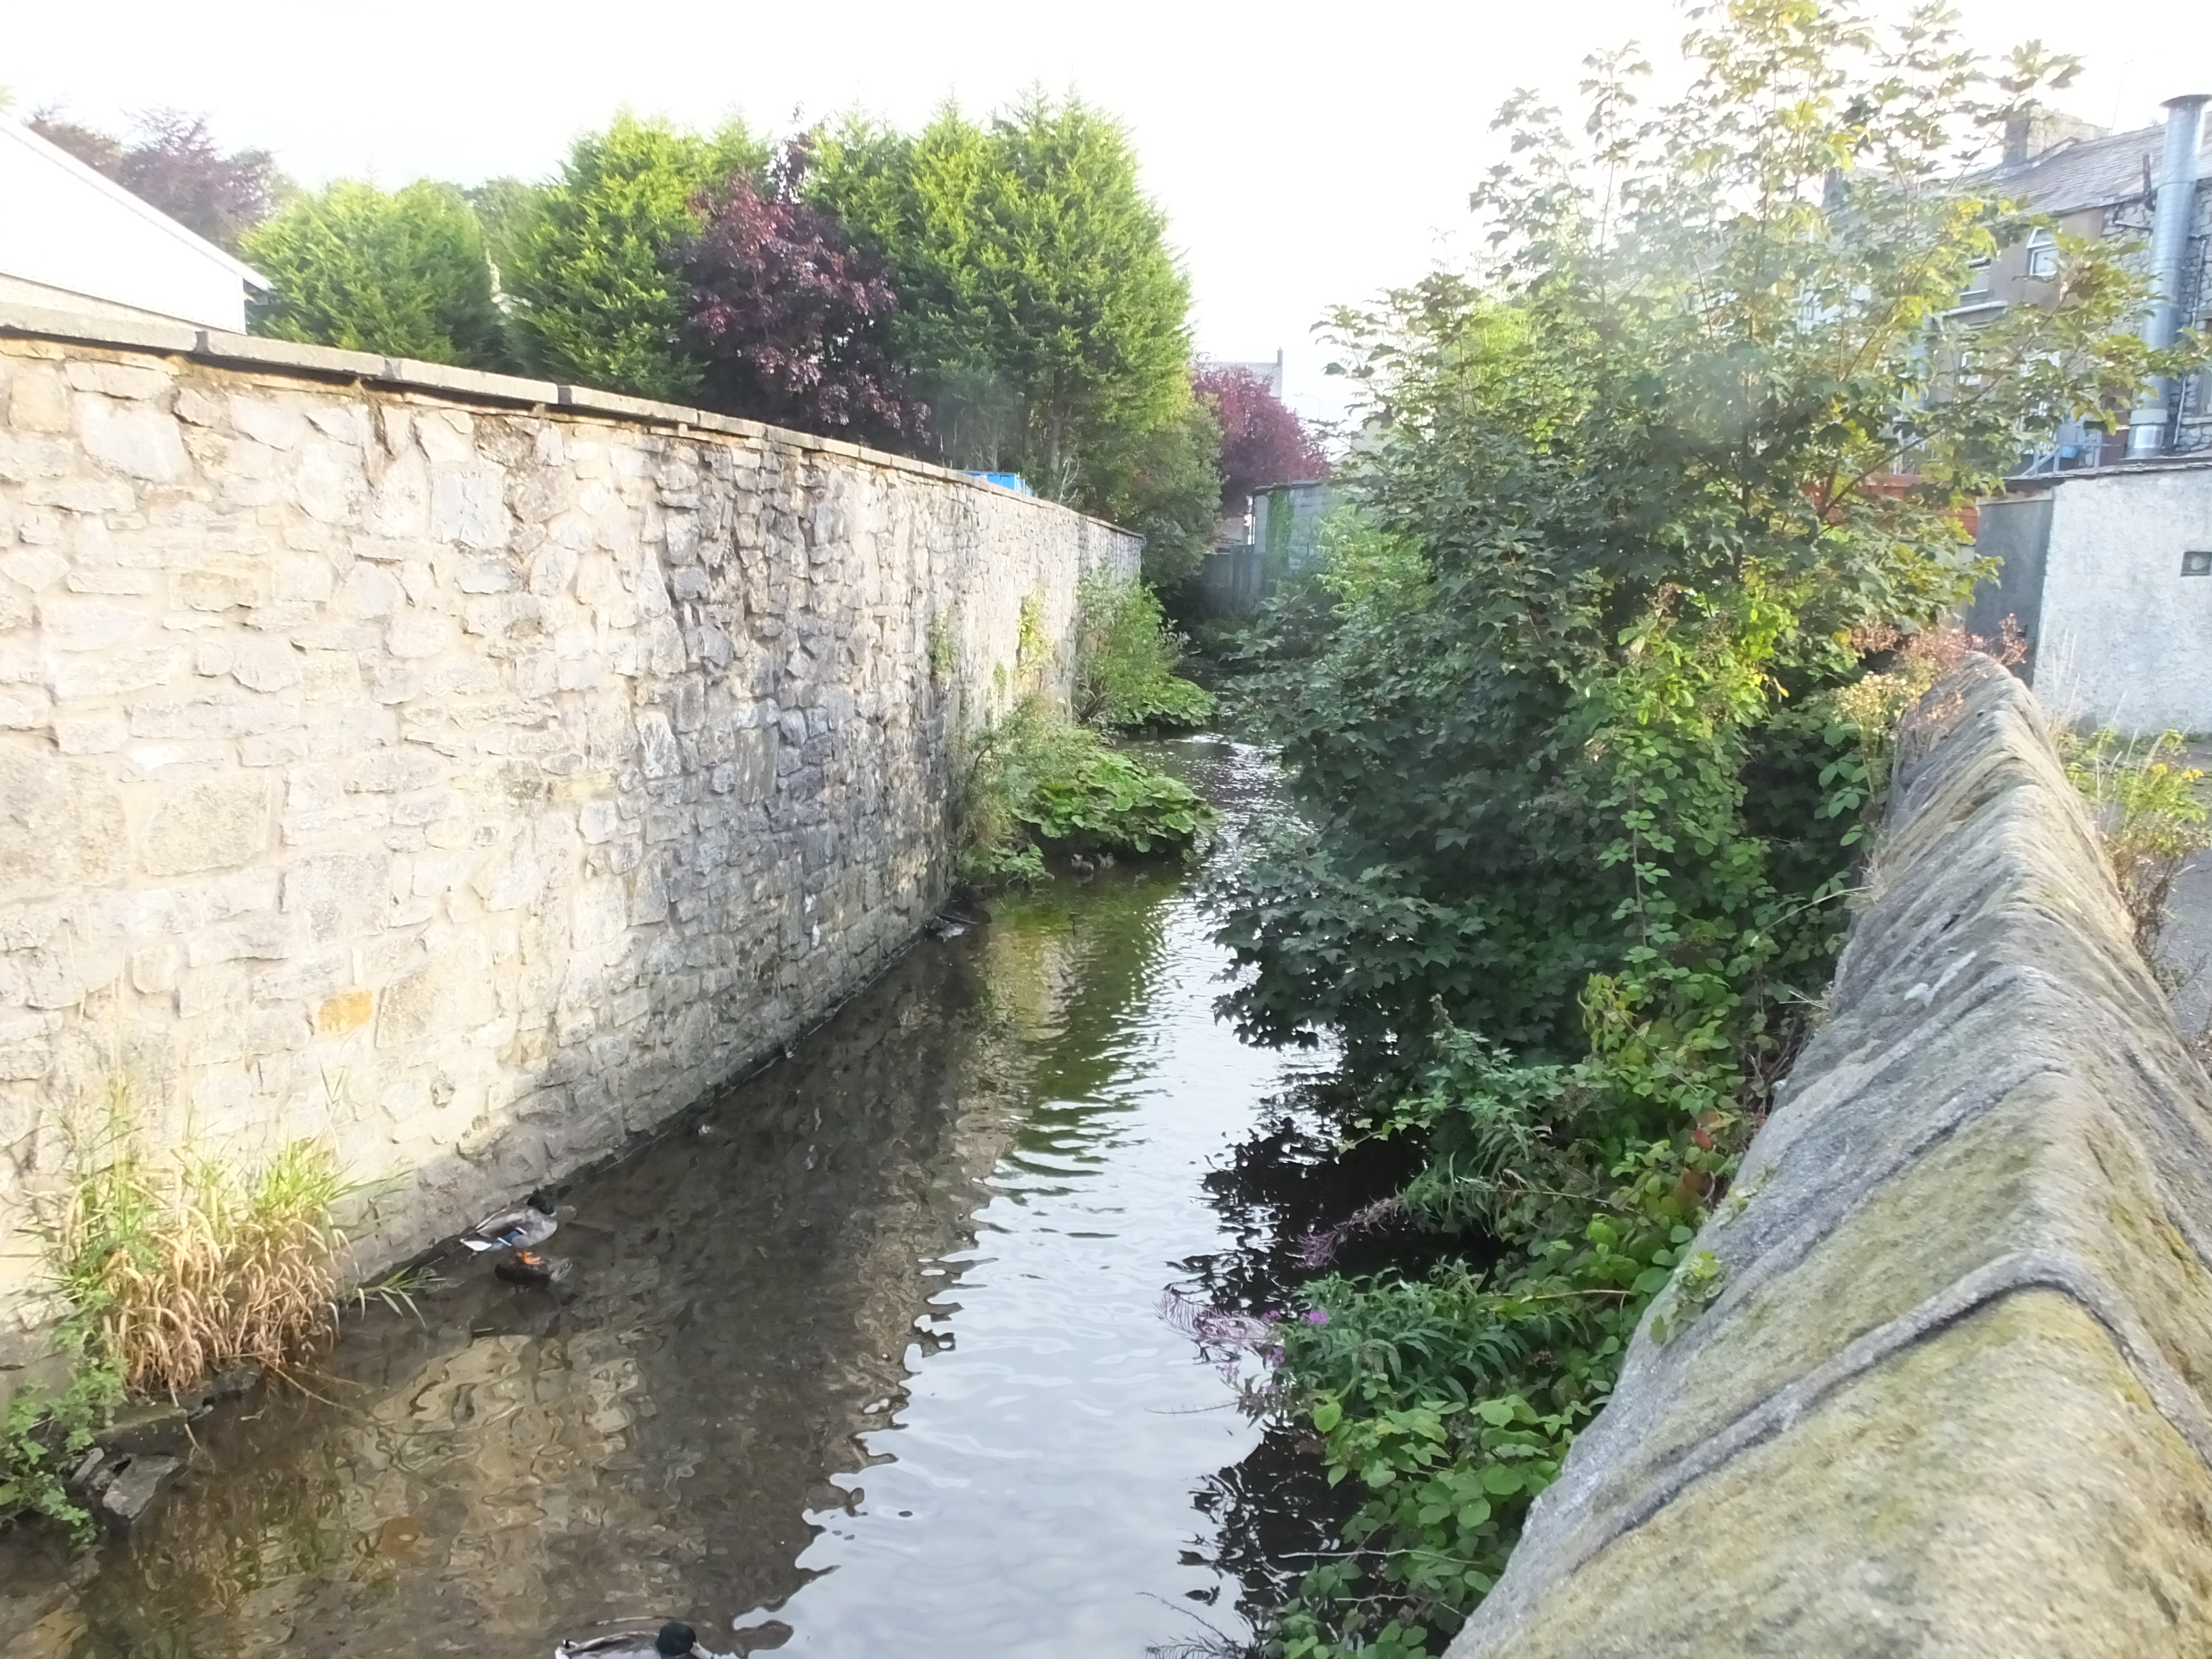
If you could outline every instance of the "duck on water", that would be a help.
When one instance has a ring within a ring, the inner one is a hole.
[[[676,1620],[661,1625],[657,1632],[641,1630],[570,1639],[561,1643],[555,1650],[555,1659],[726,1659],[699,1644],[693,1627]]]
[[[459,1236],[459,1243],[471,1253],[501,1252],[493,1271],[504,1280],[524,1285],[557,1286],[568,1278],[571,1265],[566,1259],[543,1255],[535,1249],[558,1229],[551,1199],[542,1190],[532,1194],[523,1205],[488,1216]]]

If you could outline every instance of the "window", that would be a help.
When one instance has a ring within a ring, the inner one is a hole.
[[[2212,576],[2212,549],[2187,550],[2184,552],[2181,574],[2185,577]]]
[[[1991,263],[1988,258],[1976,259],[1971,263],[1965,294],[1968,295],[1985,295],[1990,291]]]
[[[2058,249],[2048,230],[2038,229],[2032,234],[2027,246],[2026,275],[2032,279],[2051,281],[2058,275]]]

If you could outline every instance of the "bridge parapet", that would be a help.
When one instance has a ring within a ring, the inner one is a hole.
[[[1802,1055],[1725,1204],[1698,1240],[1726,1269],[1721,1294],[1663,1344],[1639,1330],[1614,1398],[1536,1508],[1505,1576],[1450,1650],[1451,1659],[1715,1659],[1754,1655],[2185,1656],[2212,1648],[2212,1091],[2173,1026],[2031,693],[1995,662],[1978,658],[1930,693],[1908,720],[1887,831],[1832,990],[1830,1018]]]

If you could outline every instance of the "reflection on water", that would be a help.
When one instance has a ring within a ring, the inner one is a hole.
[[[182,1490],[71,1601],[8,1650],[21,1656],[531,1655],[608,1620],[682,1614],[712,1644],[840,1655],[1129,1655],[1218,1631],[1241,1637],[1240,1592],[1276,1571],[1262,1486],[1295,1461],[1230,1407],[1219,1377],[1156,1312],[1162,1284],[1193,1275],[1241,1298],[1260,1292],[1280,1228],[1236,1175],[1239,1145],[1267,1143],[1267,1100],[1285,1088],[1285,1062],[1242,1047],[1210,1015],[1223,959],[1173,873],[1119,871],[1000,908],[994,926],[916,951],[783,1062],[729,1090],[619,1164],[574,1183],[556,1248],[575,1261],[573,1301],[507,1288],[477,1262],[422,1301],[420,1320],[380,1313],[352,1324],[316,1400],[260,1398],[207,1434]],[[1265,769],[1249,750],[1196,743],[1170,750],[1216,799],[1264,799]],[[1278,1543],[1311,1547],[1294,1523]]]

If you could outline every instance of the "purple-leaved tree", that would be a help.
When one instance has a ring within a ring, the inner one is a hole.
[[[811,150],[805,137],[791,140],[771,167],[765,184],[743,170],[704,200],[704,231],[677,253],[690,283],[691,335],[706,362],[707,400],[728,413],[828,435],[912,449],[927,441],[927,410],[911,397],[889,347],[885,326],[898,299],[883,265],[852,244],[836,218],[800,199]]]
[[[133,135],[128,143],[67,119],[59,110],[49,107],[34,112],[27,123],[34,131],[200,235],[234,252],[244,233],[265,219],[285,187],[268,150],[222,151],[213,139],[206,118],[160,107],[136,115]]]
[[[1214,407],[1223,430],[1218,469],[1222,479],[1222,510],[1240,513],[1255,490],[1269,484],[1311,479],[1327,476],[1330,465],[1313,435],[1261,378],[1241,366],[1203,365],[1194,374],[1194,390]]]

